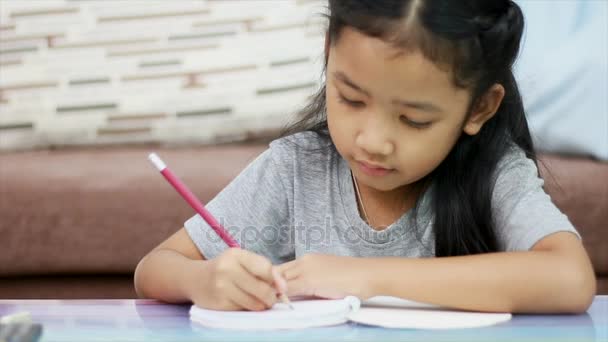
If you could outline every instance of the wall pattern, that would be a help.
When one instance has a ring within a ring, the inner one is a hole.
[[[1,0],[0,5],[0,150],[8,150],[83,145],[134,143],[190,144],[235,141],[276,134],[317,88],[320,77],[325,22],[321,14],[325,12],[326,2],[317,0],[209,0],[205,1],[117,0],[102,1],[64,0]]]

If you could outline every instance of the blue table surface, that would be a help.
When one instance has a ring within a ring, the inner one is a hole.
[[[576,315],[514,315],[510,321],[490,327],[467,329],[438,330],[388,329],[351,323],[336,326],[298,330],[259,332],[248,332],[213,329],[206,328],[190,322],[188,314],[190,305],[170,305],[151,300],[0,300],[0,316],[25,311],[30,313],[34,321],[43,325],[42,342],[59,341],[63,342],[76,341],[170,341],[174,342],[197,341],[389,341],[547,341],[555,342],[566,341],[608,341],[608,296],[597,296],[587,313]]]

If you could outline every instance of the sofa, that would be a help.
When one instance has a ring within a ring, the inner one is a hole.
[[[247,143],[192,147],[163,147],[151,145],[103,147],[77,147],[20,152],[0,152],[0,298],[136,298],[133,286],[133,272],[139,260],[151,249],[181,227],[194,212],[149,163],[146,154],[156,151],[188,186],[206,203],[267,146],[267,140]],[[598,280],[598,293],[608,294],[608,164],[585,158],[542,154],[541,170],[546,180],[546,188],[558,207],[562,209],[579,230],[593,263]]]

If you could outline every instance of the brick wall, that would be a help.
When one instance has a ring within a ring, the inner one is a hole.
[[[322,17],[326,2],[315,0],[141,1],[129,0],[89,1],[47,0],[31,1],[1,0],[0,5],[0,151],[55,146],[155,142],[168,144],[199,143],[240,140],[253,136],[277,132],[317,88],[320,77],[325,22]]]

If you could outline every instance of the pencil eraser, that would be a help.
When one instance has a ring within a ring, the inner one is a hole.
[[[148,157],[148,158],[156,168],[160,171],[164,170],[166,167],[166,165],[160,158],[156,153],[150,153]]]

